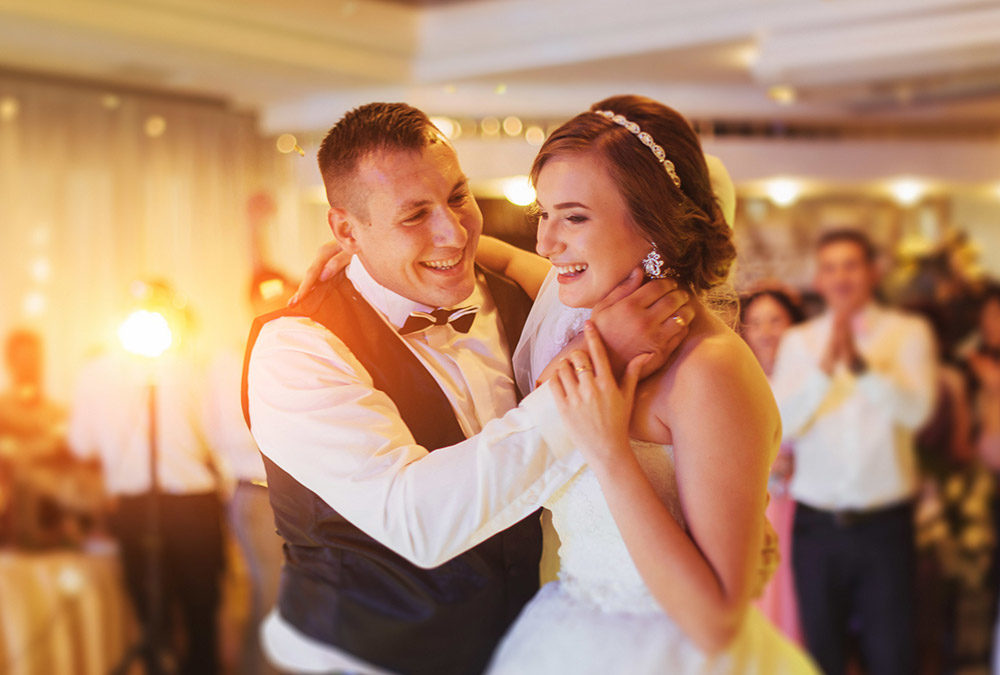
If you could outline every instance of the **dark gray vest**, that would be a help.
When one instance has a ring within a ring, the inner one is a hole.
[[[537,513],[442,565],[430,570],[416,567],[351,524],[317,496],[265,457],[270,497],[278,532],[283,538],[285,555],[278,604],[282,617],[306,635],[342,649],[380,667],[408,675],[466,675],[483,671],[497,642],[537,588],[542,536]],[[343,273],[316,288],[299,306],[259,317],[254,323],[247,345],[243,381],[243,407],[247,418],[247,364],[262,325],[280,316],[309,316],[338,336],[371,374],[376,388],[389,395],[418,443],[430,451],[455,444],[465,439],[450,403],[433,378],[401,340],[360,295]],[[483,272],[499,311],[508,343],[513,350],[530,307],[530,298],[509,281]]]

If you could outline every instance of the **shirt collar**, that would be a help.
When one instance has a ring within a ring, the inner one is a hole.
[[[346,275],[361,295],[393,325],[397,330],[401,328],[413,311],[430,312],[437,308],[426,305],[409,299],[379,284],[370,274],[359,257],[355,255],[351,260],[346,271]],[[474,292],[465,300],[455,306],[478,305],[482,306],[483,302],[482,292],[477,281]]]

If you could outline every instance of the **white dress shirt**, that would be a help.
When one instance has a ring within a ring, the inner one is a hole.
[[[794,440],[796,461],[790,491],[795,499],[815,508],[830,510],[852,509],[865,510],[891,505],[912,497],[917,489],[917,469],[913,435],[931,414],[936,391],[936,353],[931,329],[922,319],[871,303],[851,320],[856,346],[869,368],[856,377],[841,362],[830,377],[819,366],[830,339],[834,319],[831,312],[788,330],[781,341],[771,382],[780,411],[786,440]]]
[[[149,459],[149,382],[156,382],[157,413],[158,481],[163,492],[171,494],[205,493],[215,491],[218,482],[212,468],[212,459],[202,431],[202,381],[196,369],[187,359],[169,353],[154,361],[121,352],[110,352],[87,364],[80,373],[74,395],[67,435],[68,444],[75,455],[82,458],[100,457],[107,492],[112,495],[138,495],[150,490]]]
[[[246,425],[241,408],[241,389],[243,354],[233,350],[220,353],[209,367],[206,388],[204,423],[206,435],[211,448],[218,456],[228,478],[238,481],[266,483],[266,472],[256,444]]]
[[[372,377],[338,337],[308,318],[285,317],[272,321],[261,330],[249,366],[249,406],[254,436],[264,454],[361,530],[415,564],[428,568],[437,566],[528,516],[583,465],[582,457],[572,447],[548,386],[540,387],[517,407],[508,346],[500,329],[499,314],[482,281],[472,296],[458,306],[474,304],[482,307],[468,335],[445,325],[400,337],[422,363],[449,399],[468,441],[430,452],[417,444],[388,395],[374,388]],[[265,648],[279,666],[305,672],[340,669],[376,672],[374,668],[359,668],[357,660],[302,635],[274,612],[264,625]],[[393,329],[398,330],[412,311],[432,311],[379,285],[355,257],[347,268],[348,279]]]

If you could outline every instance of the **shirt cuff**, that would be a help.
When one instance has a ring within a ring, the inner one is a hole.
[[[550,382],[545,382],[524,398],[519,406],[527,415],[532,424],[537,430],[551,453],[559,460],[565,459],[574,453],[575,449],[557,406],[552,392]]]

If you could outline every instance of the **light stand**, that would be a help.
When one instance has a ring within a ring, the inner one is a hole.
[[[163,548],[158,460],[157,392],[155,363],[150,362],[148,385],[148,426],[149,491],[146,507],[146,530],[144,541],[147,557],[145,593],[146,609],[142,636],[126,653],[118,666],[112,671],[114,675],[127,675],[133,662],[148,653],[149,675],[164,675],[172,670],[165,662],[163,643],[162,552]],[[170,345],[172,338],[167,321],[158,313],[140,310],[129,316],[118,331],[121,341],[126,351],[153,359],[159,357]]]

